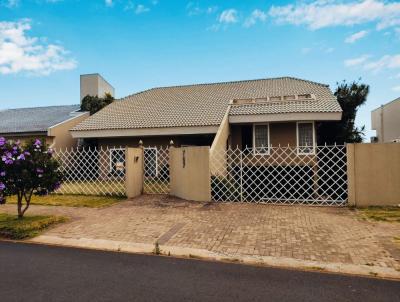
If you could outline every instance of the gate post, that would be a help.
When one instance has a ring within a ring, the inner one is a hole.
[[[125,190],[127,198],[133,198],[138,196],[143,193],[143,148],[126,148],[125,159]]]
[[[356,145],[354,144],[346,144],[347,154],[347,172],[348,194],[348,204],[351,206],[356,206],[356,195],[355,174],[355,149]]]

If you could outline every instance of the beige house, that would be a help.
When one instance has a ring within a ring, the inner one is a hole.
[[[376,130],[376,137],[373,137],[372,140],[374,142],[384,143],[397,141],[400,142],[400,97],[390,102],[377,108],[371,112],[371,118],[372,130]]]
[[[287,145],[300,146],[299,153],[313,153],[317,135],[316,122],[341,120],[342,109],[327,85],[290,77],[194,85],[155,88],[134,94],[116,101],[71,129],[72,137],[82,139],[94,139],[99,146],[137,146],[140,140],[146,146],[167,146],[171,140],[178,146],[201,145],[226,148],[228,146],[253,149],[258,153],[268,153],[269,146]]]
[[[4,137],[13,140],[20,140],[22,144],[28,140],[38,138],[44,140],[46,144],[53,148],[71,148],[77,146],[77,139],[72,137],[69,130],[81,122],[89,116],[89,113],[79,111],[80,105],[68,105],[64,106],[56,106],[14,109],[0,110],[0,137]]]

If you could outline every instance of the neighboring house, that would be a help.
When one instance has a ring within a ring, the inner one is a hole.
[[[341,120],[342,109],[327,85],[290,77],[206,84],[155,88],[134,94],[116,101],[71,129],[72,137],[82,139],[89,139],[96,141],[98,146],[137,146],[142,139],[144,146],[167,146],[172,139],[176,146],[195,145],[210,145],[211,149],[228,147],[251,148],[256,152],[268,154],[270,146],[286,145],[299,146],[298,153],[313,153],[317,135],[316,122]]]
[[[46,144],[53,148],[71,148],[77,146],[77,139],[72,137],[69,130],[89,116],[89,113],[79,111],[80,105],[67,105],[65,106],[56,106],[14,109],[0,110],[0,137],[4,137],[13,140],[19,140],[23,143],[30,139],[38,138],[44,140]]]
[[[384,143],[389,142],[400,141],[400,97],[390,102],[377,108],[371,112],[371,118],[372,130],[376,130],[376,137],[372,137],[372,142]]]
[[[79,140],[71,135],[70,129],[75,127],[75,126],[89,117],[89,112],[84,112],[80,111],[80,105],[63,105],[59,106],[38,107],[0,110],[0,137],[4,137],[13,140],[19,140],[23,143],[30,139],[38,138],[44,140],[46,144],[55,149],[68,149],[78,146]],[[107,93],[114,95],[114,88],[100,75],[96,73],[94,74],[86,74],[80,76],[80,101],[87,95],[103,97]]]

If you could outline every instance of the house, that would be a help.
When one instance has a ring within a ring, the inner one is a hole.
[[[0,137],[4,137],[11,140],[19,140],[23,143],[30,139],[38,138],[44,140],[46,144],[55,149],[68,149],[78,146],[79,139],[72,137],[70,130],[88,117],[90,112],[82,112],[79,105],[63,105],[61,106],[56,106],[38,107],[0,110]],[[114,88],[100,75],[96,73],[94,74],[85,74],[80,76],[80,101],[87,95],[96,96],[103,96],[108,93],[114,96]]]
[[[400,141],[400,97],[388,103],[377,108],[371,112],[371,118],[372,130],[376,130],[376,137],[372,137],[372,142],[386,143],[389,142]]]
[[[317,130],[316,123],[341,119],[342,110],[336,99],[327,85],[290,77],[205,84],[153,88],[118,100],[80,123],[71,129],[72,138],[81,139],[89,139],[99,146],[137,146],[140,140],[146,146],[167,146],[172,139],[176,146],[199,145],[209,145],[211,149],[224,148],[228,146],[251,149],[258,153],[268,153],[269,146],[287,145],[300,146],[298,153],[312,153],[316,144]]]
[[[31,139],[39,138],[46,142],[50,147],[60,149],[70,148],[76,146],[78,140],[72,137],[69,131],[70,129],[88,117],[89,113],[80,111],[80,105],[67,105],[63,106],[56,106],[25,108],[0,110],[0,137],[4,137],[11,140],[19,140],[23,143]]]

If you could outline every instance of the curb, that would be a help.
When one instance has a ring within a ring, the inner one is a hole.
[[[282,257],[262,256],[248,256],[232,255],[217,253],[202,249],[184,248],[174,246],[160,245],[160,255],[166,255],[174,257],[178,257],[216,261],[240,263],[249,265],[264,266],[300,270],[313,271],[370,277],[400,280],[400,271],[391,268],[363,265],[336,263],[329,263],[314,261],[308,261]],[[90,249],[119,252],[145,254],[154,254],[155,244],[136,243],[121,241],[81,238],[66,238],[55,236],[42,235],[26,241],[25,242]]]

